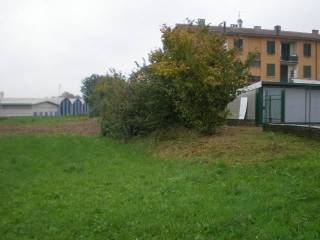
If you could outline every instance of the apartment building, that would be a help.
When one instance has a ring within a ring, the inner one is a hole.
[[[224,34],[226,38],[226,47],[231,48],[235,47],[239,49],[239,57],[244,61],[247,57],[249,52],[253,52],[257,53],[257,57],[250,67],[251,78],[251,82],[264,81],[287,83],[294,79],[311,80],[320,80],[320,35],[318,30],[313,30],[309,33],[286,31],[282,30],[281,26],[275,26],[273,30],[262,29],[259,25],[252,28],[246,28],[242,27],[242,21],[240,18],[237,24],[233,24],[227,27],[225,22],[218,26],[210,26],[211,30],[220,34]]]

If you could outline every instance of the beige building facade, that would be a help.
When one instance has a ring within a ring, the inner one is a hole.
[[[316,80],[320,80],[320,35],[318,30],[313,30],[309,33],[294,32],[281,30],[281,26],[275,26],[273,30],[267,30],[257,26],[253,28],[244,28],[240,25],[233,25],[232,27],[220,26],[214,26],[210,27],[212,31],[219,33],[224,34],[226,39],[226,46],[229,48],[239,48],[239,57],[244,61],[250,52],[257,53],[257,57],[250,67],[251,79],[254,82],[262,80],[262,81],[281,82],[286,83],[293,79]]]

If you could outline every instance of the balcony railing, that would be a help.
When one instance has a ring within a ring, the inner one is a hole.
[[[300,58],[296,55],[292,55],[290,56],[281,56],[281,61],[286,62],[294,63],[298,63],[299,59]]]

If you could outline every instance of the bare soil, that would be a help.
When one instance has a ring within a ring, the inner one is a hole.
[[[86,119],[82,120],[67,122],[61,122],[53,124],[20,124],[14,125],[10,124],[6,125],[0,125],[0,136],[5,135],[10,135],[41,134],[66,134],[71,135],[94,136],[100,134],[100,128],[98,120],[94,118],[89,118],[91,119]]]

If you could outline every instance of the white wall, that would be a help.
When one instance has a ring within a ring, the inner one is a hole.
[[[320,123],[320,90],[311,90],[310,92],[309,90],[310,98],[310,117],[310,121],[313,122]]]
[[[2,117],[6,117],[23,116],[33,116],[32,109],[31,105],[3,105],[5,106],[0,106],[0,116]]]
[[[41,103],[33,105],[0,105],[0,117],[15,117],[30,116],[34,116],[35,111],[39,117],[40,116],[42,112],[42,116],[46,116],[45,112],[46,114],[47,112],[47,116],[55,116],[55,115],[58,111],[58,106],[52,103],[46,102],[42,103]]]
[[[58,114],[58,106],[54,104],[47,102],[43,103],[41,103],[39,104],[33,105],[32,110],[32,115],[37,114],[37,116],[40,116],[42,113],[42,116],[54,116]]]
[[[320,121],[320,90],[295,89],[286,89],[285,96],[286,96],[285,111],[285,118],[286,122],[290,123],[300,123],[309,122],[310,118],[310,122],[319,123]]]
[[[289,89],[285,89],[285,122],[292,123],[306,122],[307,121],[305,112],[306,110],[306,90],[301,88],[287,88]]]

